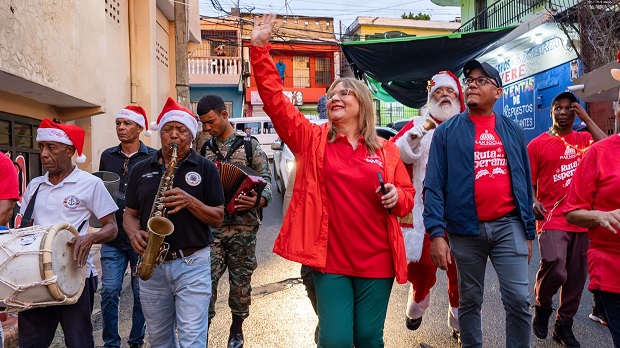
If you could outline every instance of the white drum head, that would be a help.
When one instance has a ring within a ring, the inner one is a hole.
[[[76,261],[73,260],[73,248],[68,246],[67,242],[71,240],[74,236],[71,232],[65,229],[60,229],[56,234],[53,240],[52,247],[52,269],[57,278],[57,285],[62,292],[64,294],[68,297],[74,296],[80,292],[85,280],[86,267],[78,268]]]

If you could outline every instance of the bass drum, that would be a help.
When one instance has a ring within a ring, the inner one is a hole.
[[[12,229],[0,235],[0,306],[5,306],[10,310],[17,311],[37,307],[42,307],[54,305],[68,305],[76,303],[82,293],[84,287],[87,267],[79,268],[73,258],[73,248],[66,243],[79,234],[69,223],[63,222],[49,227],[35,226],[17,229]]]

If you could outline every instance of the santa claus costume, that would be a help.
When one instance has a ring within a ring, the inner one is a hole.
[[[431,242],[423,223],[423,185],[434,128],[442,122],[455,115],[465,110],[464,100],[461,87],[457,77],[449,71],[442,71],[437,74],[429,81],[428,92],[428,107],[423,114],[412,119],[393,139],[400,150],[402,160],[410,172],[415,190],[414,207],[411,214],[401,220],[401,226],[404,237],[408,267],[408,279],[411,283],[406,313],[406,325],[411,330],[416,330],[420,326],[423,315],[430,304],[430,290],[435,285],[437,267],[431,262],[430,249]],[[452,336],[457,340],[459,335],[458,313],[459,299],[456,267],[453,259],[447,270],[449,303],[448,324],[452,329]],[[433,99],[433,95],[441,86],[452,90],[457,96],[457,100],[451,99],[453,105],[445,108],[444,98],[449,98],[445,92],[437,102]]]

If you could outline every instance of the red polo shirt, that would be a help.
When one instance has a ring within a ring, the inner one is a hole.
[[[328,198],[329,224],[329,234],[326,265],[322,272],[368,278],[389,278],[395,276],[392,253],[389,245],[387,229],[388,212],[381,203],[380,194],[374,193],[379,185],[377,171],[385,177],[381,156],[369,155],[362,137],[358,140],[357,149],[353,148],[346,137],[339,135],[335,142],[327,144],[326,148],[324,169],[326,190]]]

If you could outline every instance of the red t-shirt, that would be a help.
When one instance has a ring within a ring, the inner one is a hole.
[[[327,143],[324,166],[325,184],[328,200],[327,204],[329,214],[328,239],[326,267],[320,270],[327,273],[369,278],[389,278],[395,276],[394,264],[388,238],[388,213],[381,203],[380,194],[374,193],[379,185],[377,172],[381,172],[384,179],[385,174],[381,157],[377,155],[369,155],[363,139],[358,140],[358,145],[355,151],[345,136],[339,136],[334,143]]]
[[[620,208],[620,149],[620,136],[613,135],[592,145],[590,149],[585,155],[574,174],[573,179],[568,191],[564,213],[580,209],[588,210],[611,211]],[[600,226],[589,229],[588,234],[590,241],[590,246],[588,250],[588,263],[590,279],[588,290],[600,290],[620,294],[620,231],[615,234]]]
[[[537,231],[548,230],[558,230],[572,232],[586,232],[588,229],[567,223],[563,214],[565,203],[565,196],[574,173],[586,150],[594,140],[589,132],[573,132],[562,137],[564,141],[558,137],[550,135],[546,132],[532,140],[528,146],[533,185],[537,186],[537,199],[546,207],[545,220],[537,221]]]
[[[4,153],[0,152],[0,186],[2,186],[2,190],[0,190],[0,200],[19,200],[19,192],[17,172],[13,163]]]
[[[479,221],[489,221],[494,220],[510,212],[516,208],[513,195],[507,161],[503,144],[499,136],[495,130],[495,115],[488,116],[469,116],[475,124],[474,155],[474,193],[478,216]]]

